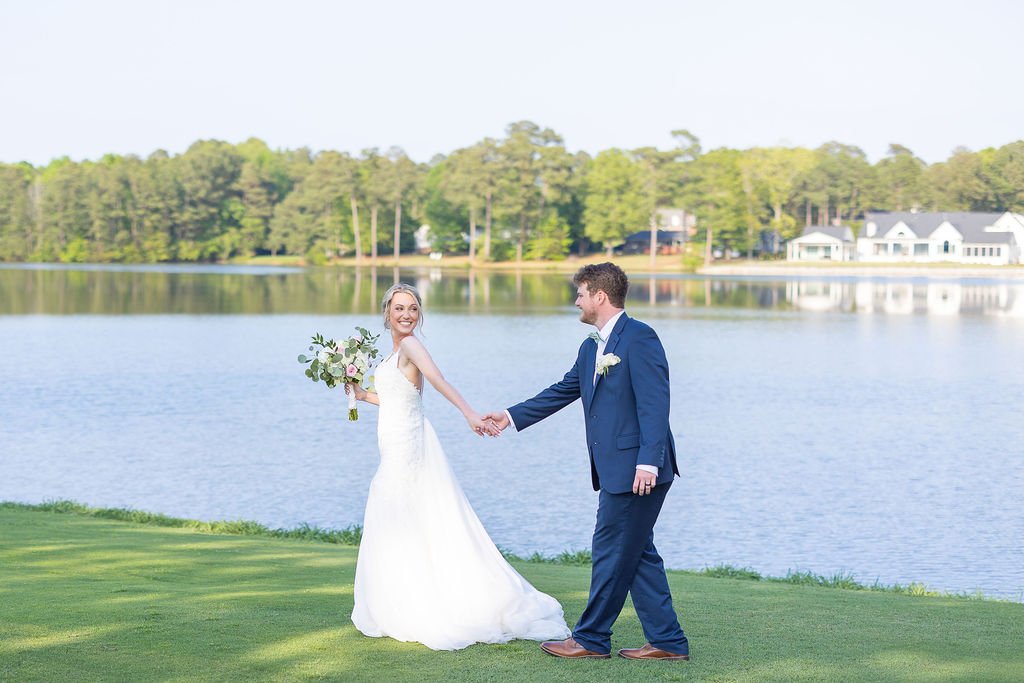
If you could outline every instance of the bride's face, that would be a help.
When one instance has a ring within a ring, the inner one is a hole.
[[[391,329],[396,331],[403,336],[412,334],[419,320],[420,310],[415,298],[407,292],[397,292],[392,297],[389,310],[389,320]]]

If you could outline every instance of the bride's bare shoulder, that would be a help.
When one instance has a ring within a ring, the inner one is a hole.
[[[400,341],[399,346],[403,356],[414,361],[418,358],[430,358],[430,355],[426,348],[420,340],[413,335],[409,335]]]
[[[409,335],[400,340],[399,347],[404,351],[416,351],[414,350],[426,351],[425,347],[421,341],[413,335]]]

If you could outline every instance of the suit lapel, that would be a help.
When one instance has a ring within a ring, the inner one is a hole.
[[[613,353],[619,340],[621,333],[625,326],[629,316],[623,312],[623,313],[616,322],[609,336],[603,353],[608,354]],[[596,382],[593,383],[593,389],[596,393],[596,388],[600,385],[603,375],[598,375]],[[594,367],[596,363],[596,355],[591,363],[590,368],[591,372],[589,377],[593,377]]]
[[[596,362],[596,340],[591,347],[590,344],[584,354],[579,380],[581,385],[582,394],[585,406],[588,411],[592,400],[595,386],[592,379],[594,375],[594,371]]]

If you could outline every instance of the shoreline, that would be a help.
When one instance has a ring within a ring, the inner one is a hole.
[[[838,264],[827,266],[816,264],[805,265],[785,262],[779,263],[748,263],[734,265],[718,264],[698,269],[697,274],[712,276],[753,276],[764,277],[777,276],[850,277],[867,278],[872,277],[895,278],[959,279],[1024,279],[1024,266],[953,266],[945,264]]]
[[[571,256],[561,261],[471,261],[465,256],[451,256],[436,260],[420,254],[405,255],[397,262],[392,258],[379,257],[376,261],[366,258],[358,264],[353,257],[337,259],[323,265],[309,265],[300,257],[278,257],[260,256],[213,262],[105,263],[0,262],[0,266],[54,266],[68,270],[110,267],[131,270],[135,265],[150,268],[170,267],[203,269],[207,267],[228,266],[250,266],[270,268],[338,269],[361,271],[402,268],[435,270],[468,273],[475,272],[573,274],[582,266],[611,260],[634,277],[654,275],[680,275],[722,278],[751,277],[784,279],[798,277],[848,278],[993,279],[1017,280],[1024,279],[1024,265],[990,266],[971,264],[932,263],[928,264],[840,262],[831,263],[747,260],[741,259],[715,262],[707,266],[684,262],[680,255],[659,255],[653,266],[648,255],[606,256],[602,254]]]
[[[322,529],[303,524],[293,529],[273,529],[252,520],[204,521],[174,517],[127,508],[105,508],[93,507],[70,500],[54,500],[36,504],[0,500],[0,510],[71,515],[117,521],[138,525],[185,529],[204,534],[280,538],[358,547],[363,529],[357,524],[339,530]],[[815,574],[810,571],[788,571],[785,577],[764,575],[750,568],[723,564],[700,569],[666,569],[670,573],[768,583],[813,586],[845,590],[889,593],[922,597],[936,597],[1016,603],[1024,603],[1024,595],[1019,588],[1013,599],[986,595],[979,589],[972,593],[965,591],[955,592],[931,589],[923,583],[913,582],[906,585],[859,582],[852,573],[841,572],[830,575]],[[553,556],[544,556],[537,552],[525,557],[510,552],[498,546],[499,550],[508,561],[535,564],[567,566],[591,566],[590,550],[565,551]]]
[[[834,277],[905,277],[944,279],[1024,279],[1024,265],[994,266],[940,263],[928,264],[900,264],[847,262],[826,264],[809,262],[769,261],[737,259],[690,267],[682,259],[681,255],[659,255],[652,267],[649,255],[607,256],[603,254],[592,254],[584,256],[571,256],[562,261],[512,261],[490,262],[478,260],[472,262],[465,256],[453,256],[435,260],[423,255],[404,256],[397,264],[393,258],[378,258],[375,263],[366,258],[358,265],[352,257],[335,260],[325,265],[316,267],[357,269],[370,268],[435,268],[443,270],[517,272],[547,272],[572,275],[580,266],[611,260],[629,273],[639,276],[650,274],[681,274],[716,277],[791,277],[795,276]],[[255,257],[228,262],[243,265],[272,265],[310,267],[299,258],[275,259],[268,257]]]

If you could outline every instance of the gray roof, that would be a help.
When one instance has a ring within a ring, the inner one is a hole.
[[[801,237],[807,236],[816,232],[821,233],[827,236],[832,237],[841,241],[853,241],[852,232],[852,228],[846,225],[834,226],[827,226],[814,225],[810,226],[806,226],[801,233]]]
[[[668,230],[658,229],[656,238],[658,243],[663,243],[670,244],[675,241],[685,241],[686,237],[685,232],[681,230]],[[645,230],[628,235],[625,239],[626,242],[640,241],[641,242],[649,242],[651,230]]]
[[[865,214],[865,222],[873,222],[878,226],[874,238],[879,238],[887,232],[897,223],[903,221],[920,238],[927,238],[946,221],[955,227],[963,236],[964,242],[1001,244],[1012,243],[1012,232],[988,232],[984,229],[993,225],[1006,212],[879,212]]]

